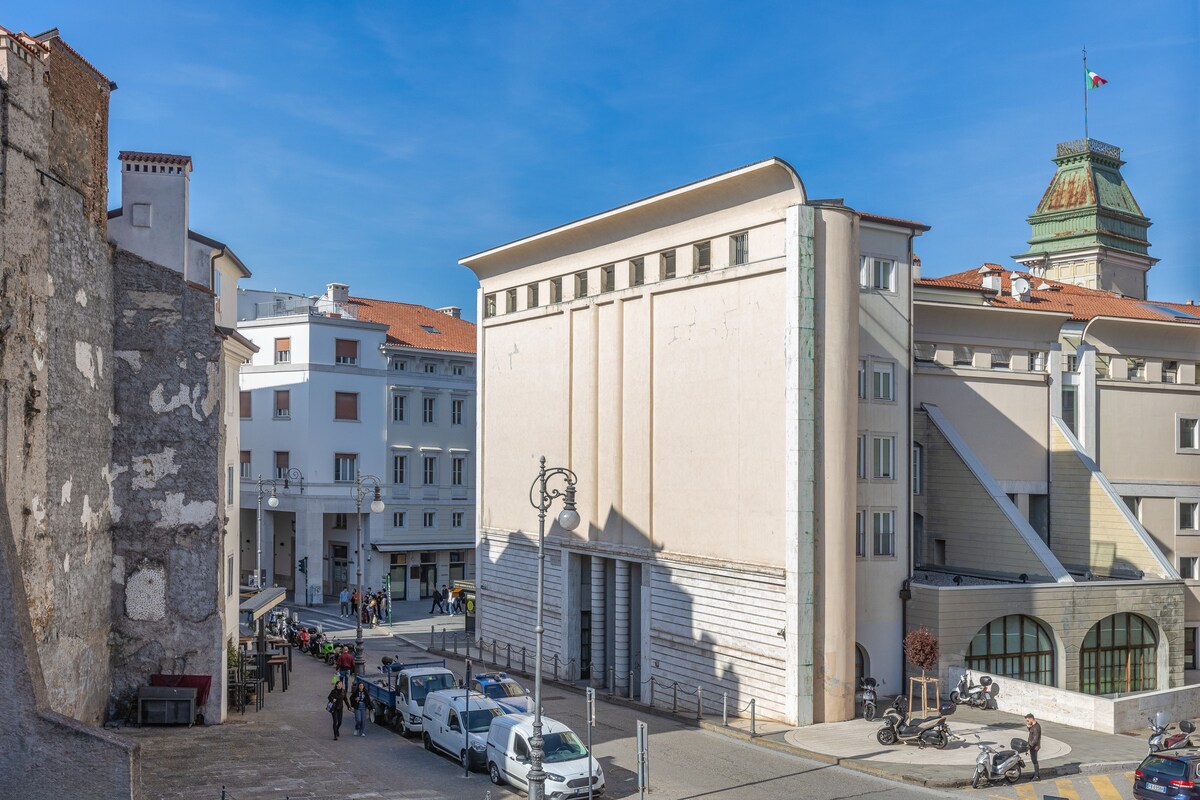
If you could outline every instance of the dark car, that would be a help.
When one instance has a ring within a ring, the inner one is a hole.
[[[1165,751],[1147,756],[1136,771],[1133,788],[1135,797],[1139,800],[1157,800],[1162,797],[1171,800],[1200,800],[1200,780],[1197,776],[1197,771],[1200,766],[1200,748],[1188,748],[1175,751]]]

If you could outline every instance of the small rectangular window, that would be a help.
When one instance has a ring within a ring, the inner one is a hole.
[[[581,271],[574,274],[574,298],[582,298],[588,296],[588,278],[587,271]]]
[[[1128,375],[1128,380],[1144,381],[1146,378],[1146,366],[1145,359],[1139,358],[1129,358],[1127,361]]]
[[[402,485],[406,483],[407,459],[407,455],[393,455],[392,483]]]
[[[399,359],[393,361],[392,366],[393,369],[399,371],[407,371],[407,361]]]
[[[914,360],[919,363],[933,363],[935,360],[936,348],[936,344],[930,343],[919,342],[914,344],[913,352]]]
[[[1011,369],[1012,353],[1010,349],[1004,348],[991,348],[991,369]]]
[[[290,453],[287,451],[274,451],[275,473],[275,478],[280,479],[287,479],[290,468]]]
[[[495,316],[497,312],[496,298],[495,294],[486,294],[484,300],[484,318],[491,318]]]
[[[405,421],[406,403],[406,396],[397,394],[392,396],[392,421],[395,423],[401,423]]]
[[[252,395],[250,391],[241,391],[239,395],[240,411],[240,417],[244,419],[251,418],[252,406]]]
[[[351,482],[355,480],[356,476],[356,468],[357,454],[352,454],[339,453],[335,454],[334,473],[334,478],[335,482]]]
[[[1200,418],[1196,417],[1180,417],[1178,421],[1178,446],[1180,450],[1193,450],[1200,449]]]
[[[966,345],[955,345],[953,349],[953,364],[956,366],[973,366],[974,349]]]
[[[1181,556],[1179,559],[1179,569],[1180,577],[1186,580],[1194,580],[1198,579],[1198,565],[1200,565],[1200,557],[1188,556]]]
[[[562,278],[558,277],[550,280],[550,303],[561,303],[563,299],[563,291]]]
[[[734,266],[748,264],[748,232],[744,232],[735,234],[730,237],[730,264]]]
[[[427,362],[423,366],[423,370],[425,374],[436,374],[438,370],[436,363]]]
[[[452,460],[452,486],[464,486],[465,458],[461,457],[454,457]]]
[[[1179,504],[1179,529],[1182,531],[1193,531],[1200,530],[1200,502],[1182,501]]]
[[[506,313],[514,313],[517,309],[517,290],[514,288],[506,291],[505,295],[506,301]]]
[[[359,397],[357,393],[335,392],[335,419],[340,420],[359,420],[358,407],[358,401]]]
[[[1197,643],[1200,636],[1200,628],[1196,627],[1188,627],[1184,629],[1184,670],[1193,670],[1197,669]]]
[[[894,453],[895,437],[873,437],[872,463],[873,467],[872,476],[876,479],[895,479],[895,464]]]
[[[290,390],[276,390],[274,393],[274,417],[277,419],[283,419],[290,418]]]
[[[436,527],[436,512],[432,511],[425,511],[423,514],[423,527],[428,529]]]
[[[856,528],[855,545],[857,558],[866,558],[867,554],[867,522],[866,524],[867,512],[863,509],[857,509],[855,518]]]
[[[866,479],[867,447],[867,436],[859,434],[857,438],[856,471],[856,476],[861,479]]]
[[[645,262],[644,258],[636,258],[630,260],[629,271],[630,269],[629,284],[632,287],[644,285],[645,279]]]
[[[252,468],[251,461],[251,451],[243,450],[240,453],[240,477],[246,479],[251,478],[251,472]]]
[[[393,511],[393,520],[392,524],[394,528],[404,528],[406,525],[406,512],[402,511]]]
[[[676,277],[676,252],[673,250],[660,253],[660,279],[664,280]]]
[[[275,363],[290,363],[290,337],[275,338]]]
[[[461,511],[454,511],[452,514],[452,528],[463,528],[465,514]]]
[[[334,516],[332,527],[339,530],[345,530],[348,526],[348,515],[344,513],[336,513]]]
[[[699,273],[706,272],[711,269],[711,243],[709,241],[694,244],[694,272]]]
[[[923,448],[921,444],[914,443],[912,447],[912,492],[914,496],[919,496],[922,492],[923,458]]]
[[[1179,362],[1174,360],[1165,360],[1162,365],[1162,382],[1172,384],[1178,383],[1178,378]]]
[[[527,308],[536,308],[539,304],[539,284],[535,283],[527,285]]]
[[[601,281],[601,285],[600,289],[601,293],[606,293],[614,291],[615,287],[615,265],[609,265],[601,268],[600,275]]]
[[[1123,496],[1122,499],[1136,519],[1141,520],[1141,498],[1134,496]]]
[[[891,511],[873,512],[873,556],[889,557],[895,555],[895,512]]]
[[[873,400],[891,401],[895,400],[894,375],[895,367],[893,363],[874,362],[872,366],[872,378]]]
[[[423,485],[428,486],[436,485],[436,466],[437,460],[435,456],[425,456],[423,459]]]
[[[894,291],[894,262],[889,260],[877,259],[872,259],[873,264],[872,271],[872,288],[879,290],[890,291]]]
[[[425,397],[423,400],[423,422],[426,424],[432,424],[435,422],[436,398],[430,397]]]
[[[1044,351],[1033,351],[1030,355],[1030,372],[1046,372],[1048,361],[1048,354]]]
[[[358,356],[359,342],[355,340],[335,339],[335,363],[341,365],[356,365],[358,362]]]
[[[451,424],[454,425],[463,425],[463,411],[464,401],[461,399],[452,399]]]
[[[858,393],[857,395],[859,399],[866,399],[867,393],[867,388],[866,367],[867,363],[865,359],[860,359],[858,363]]]
[[[465,366],[460,364],[456,364],[452,366],[452,376],[465,376]]]

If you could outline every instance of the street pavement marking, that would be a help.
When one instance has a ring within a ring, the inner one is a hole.
[[[1038,800],[1038,793],[1034,786],[1028,783],[1021,783],[1014,786],[1017,797],[1021,800]]]
[[[1089,777],[1090,782],[1101,800],[1123,800],[1122,795],[1107,775],[1094,775]]]
[[[1058,779],[1055,781],[1056,791],[1060,796],[1073,800],[1081,800],[1079,792],[1076,789],[1072,780],[1068,779]]]

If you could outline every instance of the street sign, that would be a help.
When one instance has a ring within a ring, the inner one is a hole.
[[[648,788],[649,759],[648,746],[648,727],[645,722],[638,720],[636,724],[637,770],[638,788],[643,798]]]

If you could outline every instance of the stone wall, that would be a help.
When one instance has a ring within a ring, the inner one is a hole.
[[[223,426],[221,411],[221,339],[214,326],[212,294],[185,283],[182,274],[120,250],[114,256],[116,415],[112,457],[113,487],[112,647],[113,689],[110,715],[124,717],[138,685],[145,685],[150,674],[162,672],[212,675],[214,689],[208,706],[220,709],[225,672],[222,616],[219,604],[222,549],[221,487]]]

